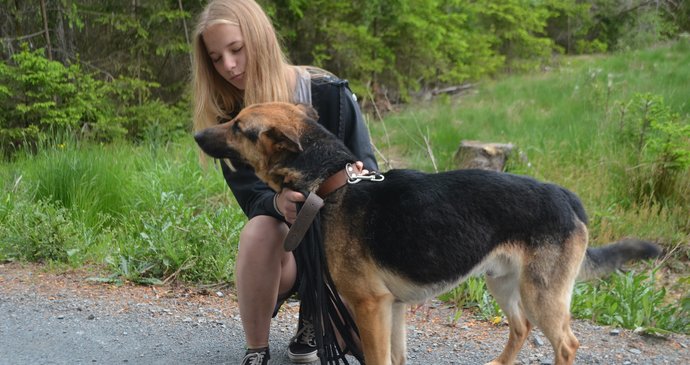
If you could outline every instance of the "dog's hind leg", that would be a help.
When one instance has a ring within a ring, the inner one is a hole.
[[[405,303],[395,301],[392,305],[392,316],[391,339],[391,343],[392,365],[404,365],[406,362],[406,355],[407,351],[406,342],[406,332],[405,321],[406,309],[407,307]]]
[[[510,331],[508,341],[500,356],[486,365],[506,365],[513,364],[531,329],[531,324],[527,319],[522,307],[521,298],[519,287],[519,272],[511,272],[499,277],[486,276],[485,280],[490,291],[508,319]]]
[[[529,298],[525,298],[525,309],[529,318],[533,318],[535,325],[541,329],[544,334],[549,340],[554,350],[555,358],[555,365],[568,365],[573,364],[575,357],[575,353],[579,346],[579,342],[572,332],[570,326],[569,300],[567,300],[565,295],[556,295],[550,298],[540,295],[529,295]]]
[[[531,261],[525,268],[526,272],[521,283],[521,292],[524,310],[528,318],[533,324],[541,329],[552,345],[555,356],[555,365],[570,365],[574,363],[576,352],[579,347],[579,342],[570,328],[570,304],[573,286],[587,246],[587,231],[583,225],[581,230],[577,230],[557,248],[543,249],[536,251]]]

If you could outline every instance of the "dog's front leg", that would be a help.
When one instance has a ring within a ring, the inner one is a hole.
[[[355,302],[354,306],[356,321],[360,334],[365,361],[367,365],[392,365],[391,358],[391,329],[393,316],[392,312],[394,299],[390,294],[373,297],[369,297]]]
[[[396,301],[392,305],[391,347],[392,359],[393,365],[402,365],[406,364],[406,332],[405,319],[407,306],[405,303]]]

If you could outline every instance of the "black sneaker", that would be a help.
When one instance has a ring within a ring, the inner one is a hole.
[[[310,363],[318,360],[317,347],[315,340],[315,336],[314,327],[310,320],[303,319],[301,315],[300,316],[298,326],[298,330],[291,340],[290,344],[288,347],[288,356],[293,363]]]
[[[269,365],[270,356],[269,347],[260,349],[247,349],[245,356],[242,361],[241,365]]]

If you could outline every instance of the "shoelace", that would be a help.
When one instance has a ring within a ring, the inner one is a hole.
[[[315,333],[314,328],[310,321],[306,320],[303,320],[303,326],[293,337],[293,341],[300,343],[305,344],[311,347],[316,347],[315,337]]]
[[[245,355],[243,362],[244,365],[246,360],[249,360],[249,362],[245,364],[250,365],[262,365],[264,356],[265,356],[265,353],[261,352],[256,352]]]

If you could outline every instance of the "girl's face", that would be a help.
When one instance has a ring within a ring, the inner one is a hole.
[[[240,90],[244,90],[246,86],[245,70],[246,64],[246,52],[244,40],[239,26],[230,24],[221,23],[210,26],[202,34],[202,38],[211,60],[216,71],[227,81]]]

